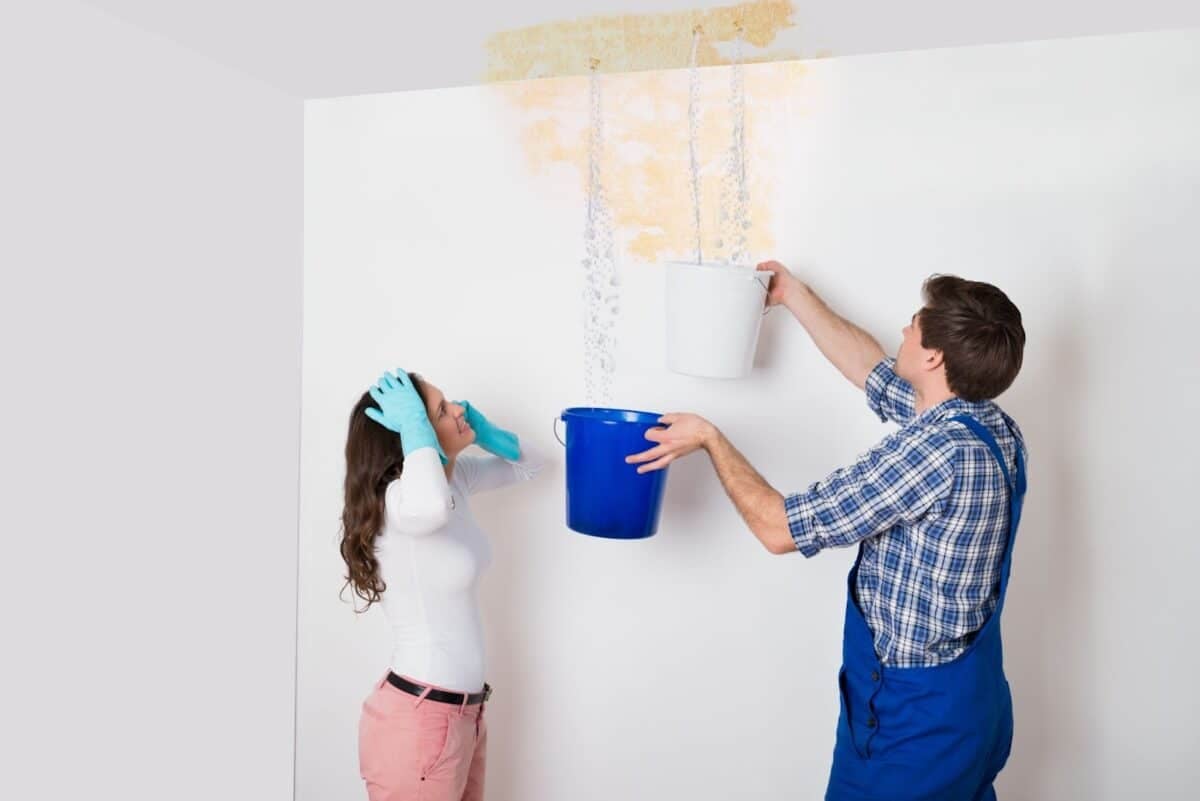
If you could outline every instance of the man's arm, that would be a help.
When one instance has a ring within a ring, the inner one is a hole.
[[[871,371],[886,355],[877,340],[861,328],[835,313],[812,289],[791,274],[785,266],[776,261],[769,261],[758,265],[758,269],[772,273],[767,301],[768,306],[783,305],[788,308],[809,334],[820,351],[848,380],[861,389],[865,389],[866,380]]]
[[[638,473],[664,468],[676,459],[702,448],[708,453],[724,489],[750,530],[769,552],[777,554],[789,553],[796,550],[790,533],[783,495],[768,484],[717,428],[703,418],[690,414],[668,414],[659,421],[669,427],[650,429],[645,438],[658,444],[644,452],[627,457],[627,463],[640,465]]]
[[[849,466],[836,471],[804,492],[781,497],[710,422],[694,414],[669,414],[659,419],[668,428],[653,428],[644,435],[657,446],[626,458],[627,463],[639,465],[638,473],[665,468],[674,460],[703,448],[708,452],[726,492],[755,536],[772,554],[798,550],[808,558],[827,548],[845,547],[889,530],[898,523],[916,521],[948,496],[955,483],[956,448],[951,440],[938,431],[916,438],[887,437]]]
[[[824,480],[815,483],[805,491],[788,495],[785,501],[789,530],[796,547],[805,557],[812,557],[824,549],[847,547],[891,529],[898,524],[915,522],[946,501],[955,485],[957,451],[953,441],[942,432],[932,431],[923,435],[910,437],[889,436],[848,466],[837,470]]]
[[[704,446],[714,466],[716,473],[728,496],[751,531],[770,553],[779,554],[795,552],[796,548],[790,533],[783,495],[768,484],[723,434],[714,427],[713,433]]]

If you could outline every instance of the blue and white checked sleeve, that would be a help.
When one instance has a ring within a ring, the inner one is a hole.
[[[899,523],[912,523],[922,518],[937,504],[947,498],[954,484],[956,447],[945,434],[933,428],[906,434],[902,432],[888,437],[849,466],[838,470],[806,490],[785,497],[785,506],[789,528],[797,549],[808,558],[825,549],[849,546],[889,530]]]
[[[915,393],[911,384],[898,376],[894,371],[895,359],[889,357],[880,361],[868,376],[865,386],[867,401],[871,409],[884,421],[890,420],[903,425],[909,422],[915,415]]]

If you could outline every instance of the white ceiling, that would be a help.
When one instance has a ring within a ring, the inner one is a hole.
[[[601,15],[644,14],[730,6],[736,3],[705,0],[480,0],[473,10],[462,2],[409,3],[367,0],[81,0],[129,23],[171,39],[212,59],[301,97],[321,97],[463,85],[481,82],[487,70],[486,40],[494,33],[521,27]],[[787,47],[807,58],[823,51],[836,56],[855,54],[1200,26],[1200,0],[1012,0],[994,4],[960,0],[793,0],[795,28],[786,33]]]

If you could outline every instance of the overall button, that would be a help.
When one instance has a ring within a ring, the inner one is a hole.
[[[871,676],[871,680],[874,682],[878,682],[880,679],[880,675],[878,671],[872,671]]]
[[[876,727],[877,723],[876,719],[872,717],[867,720],[867,727],[873,729]]]

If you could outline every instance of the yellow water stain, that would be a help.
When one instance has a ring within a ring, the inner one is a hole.
[[[642,231],[633,237],[628,246],[629,253],[638,261],[651,262],[657,260],[658,254],[666,248],[666,234],[662,232]]]
[[[566,142],[560,125],[555,119],[543,118],[534,121],[528,125],[522,133],[522,142],[527,153],[538,151],[540,158],[530,161],[531,166],[539,170],[550,163],[572,161],[574,151],[580,146],[578,141]]]
[[[613,214],[620,257],[644,262],[693,257],[695,242],[688,145],[688,117],[689,77],[687,69],[602,76],[605,142],[601,165],[602,180]],[[587,185],[589,80],[586,76],[495,84],[493,88],[511,111],[510,123],[518,129],[528,168],[537,175],[563,165],[577,173],[581,214]],[[777,62],[744,69],[746,154],[750,202],[747,247],[751,255],[766,255],[774,249],[774,149],[780,146],[780,130],[792,98],[801,90],[805,67],[799,62]],[[731,144],[730,67],[700,70],[700,110],[697,148],[701,171],[701,207],[703,248],[706,259],[726,251],[718,248],[720,203],[725,158]]]
[[[733,42],[740,33],[744,42],[759,51],[745,54],[744,62],[751,63],[798,58],[797,54],[784,49],[767,50],[781,31],[793,27],[794,8],[790,0],[754,0],[725,7],[668,13],[603,16],[556,22],[496,33],[487,40],[488,66],[486,76],[487,81],[510,81],[588,74],[593,59],[598,61],[598,70],[607,74],[676,68],[688,65],[694,32],[699,25],[701,33],[696,62],[702,67],[729,64],[716,45]]]

